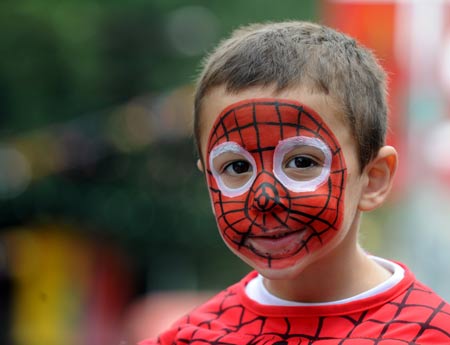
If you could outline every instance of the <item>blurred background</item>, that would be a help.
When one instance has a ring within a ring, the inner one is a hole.
[[[196,156],[191,136],[192,87],[203,55],[236,27],[250,22],[295,19],[319,21],[353,35],[377,54],[390,76],[390,141],[400,151],[401,165],[390,201],[384,208],[364,216],[361,241],[369,252],[407,263],[419,277],[446,298],[450,299],[450,94],[450,1],[438,1],[249,0],[207,1],[155,0],[101,1],[3,0],[0,5],[0,344],[14,345],[107,344],[127,345],[155,334],[170,324],[177,316],[217,291],[240,279],[249,269],[229,252],[220,240],[211,212],[206,188],[195,166]]]

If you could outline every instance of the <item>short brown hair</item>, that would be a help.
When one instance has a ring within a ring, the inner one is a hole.
[[[229,38],[222,41],[210,55],[205,58],[202,72],[199,77],[195,94],[194,117],[194,133],[200,157],[201,151],[199,140],[201,129],[200,117],[202,100],[213,87],[224,85],[228,93],[236,93],[252,86],[264,86],[275,85],[277,92],[290,87],[305,86],[316,92],[322,92],[334,98],[342,108],[344,116],[358,144],[359,160],[361,170],[375,157],[385,141],[387,125],[386,76],[373,54],[350,37],[325,26],[307,22],[291,21],[278,23],[253,24],[236,29]]]

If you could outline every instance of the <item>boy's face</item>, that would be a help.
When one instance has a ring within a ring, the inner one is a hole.
[[[252,88],[233,96],[226,93],[223,88],[215,88],[203,100],[202,115],[203,132],[200,139],[213,208],[221,235],[228,247],[241,258],[268,278],[286,278],[293,277],[331,251],[343,250],[353,224],[357,207],[356,201],[360,185],[357,172],[356,153],[348,130],[332,106],[332,102],[324,96],[293,89],[276,94],[267,89]],[[350,193],[353,197],[344,199],[345,193]]]

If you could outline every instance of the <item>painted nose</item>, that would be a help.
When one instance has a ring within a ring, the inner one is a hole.
[[[280,200],[278,192],[273,184],[272,184],[266,182],[259,185],[256,190],[254,196],[253,204],[256,209],[262,212],[268,212],[272,210],[277,206],[280,205]]]

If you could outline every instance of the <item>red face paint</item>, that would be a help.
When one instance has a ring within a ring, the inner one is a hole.
[[[292,100],[268,99],[251,99],[232,104],[219,115],[210,133],[207,150],[207,162],[208,184],[218,226],[222,237],[232,251],[261,267],[270,268],[287,268],[307,255],[313,253],[328,243],[340,229],[342,221],[346,169],[343,155],[337,139],[318,114],[306,106]]]

